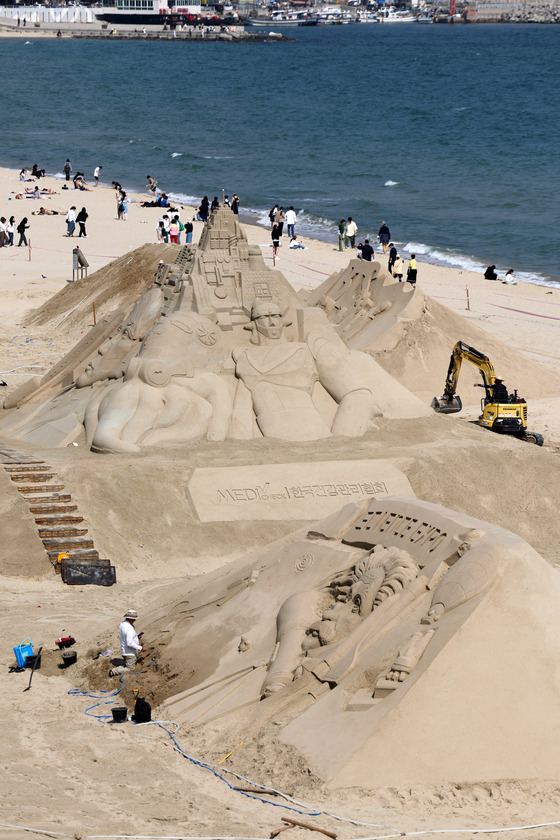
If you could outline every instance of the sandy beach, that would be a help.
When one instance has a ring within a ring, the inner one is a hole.
[[[5,838],[28,836],[19,826],[70,837],[116,836],[269,838],[287,816],[347,839],[452,832],[463,828],[467,840],[478,830],[542,824],[559,819],[560,782],[535,778],[529,767],[526,780],[493,779],[381,788],[375,792],[328,790],[284,743],[252,739],[252,718],[247,718],[246,746],[232,741],[226,727],[216,730],[221,742],[209,744],[203,731],[182,726],[176,736],[186,754],[242,771],[251,783],[232,778],[231,785],[182,756],[162,728],[105,726],[94,718],[111,707],[83,711],[100,700],[68,694],[73,687],[88,690],[98,674],[98,689],[112,689],[99,660],[87,665],[96,653],[117,646],[116,629],[124,608],[135,607],[143,618],[182,597],[193,580],[303,525],[299,522],[228,523],[227,546],[222,523],[200,524],[185,509],[182,487],[193,465],[290,462],[293,447],[284,441],[274,448],[264,439],[253,449],[244,441],[212,448],[207,441],[143,453],[135,461],[125,456],[74,455],[72,448],[37,453],[67,482],[88,516],[95,539],[119,569],[116,587],[64,587],[56,577],[31,524],[23,522],[24,502],[14,498],[6,475],[0,475],[0,502],[4,523],[0,584],[3,681],[1,685],[4,777],[0,827]],[[489,434],[464,422],[479,414],[478,372],[465,369],[460,389],[466,411],[458,417],[381,422],[378,433],[352,443],[352,458],[384,456],[387,450],[406,467],[417,496],[519,532],[552,565],[559,564],[557,511],[558,455],[560,448],[560,289],[521,283],[512,287],[471,272],[419,263],[417,297],[426,302],[415,320],[401,319],[392,341],[369,350],[379,363],[425,404],[442,391],[453,341],[462,339],[488,354],[511,388],[518,387],[529,402],[529,426],[546,437],[543,450]],[[41,199],[15,198],[24,186],[15,171],[0,169],[0,215],[28,218],[30,248],[0,248],[0,379],[7,383],[0,393],[4,397],[32,376],[45,374],[89,329],[94,319],[86,279],[71,288],[73,247],[79,246],[89,263],[89,278],[102,269],[114,271],[115,294],[99,297],[96,319],[106,316],[134,287],[134,277],[126,275],[128,254],[147,245],[141,257],[146,277],[178,250],[156,242],[156,227],[163,210],[139,206],[150,196],[129,193],[128,221],[118,221],[114,190],[103,185],[85,192],[62,190],[63,181],[47,177],[38,183],[55,193]],[[306,249],[290,251],[286,237],[274,263],[296,290],[310,290],[347,265],[354,253],[324,242],[299,237]],[[26,637],[43,646],[43,663],[27,693],[28,673],[8,674],[13,646]],[[248,798],[232,787],[252,787],[253,782],[270,784],[306,804],[288,811]],[[80,672],[60,671],[53,640],[67,632],[79,639]],[[345,447],[338,439],[299,447],[301,461],[344,457]],[[66,237],[65,215],[71,205],[88,208],[87,238]],[[273,264],[269,229],[245,224],[249,244],[260,245],[267,265]],[[558,837],[558,827],[509,831],[511,839]],[[177,204],[183,222],[194,217],[195,208]],[[142,690],[141,675],[120,697],[130,704],[134,685]],[[32,215],[42,205],[60,215]],[[193,242],[197,243],[203,225],[195,220]],[[66,289],[65,296],[47,309],[47,302]],[[466,764],[474,747],[463,741]],[[375,253],[384,270],[388,257]],[[283,826],[292,835],[305,829]]]

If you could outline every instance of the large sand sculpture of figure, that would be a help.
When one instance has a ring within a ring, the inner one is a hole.
[[[560,594],[560,575],[519,536],[483,521],[420,500],[386,497],[346,506],[333,515],[241,559],[202,584],[181,592],[176,605],[166,605],[148,621],[150,635],[165,634],[166,646],[158,664],[165,675],[168,663],[176,677],[162,689],[168,694],[163,714],[173,720],[203,728],[209,748],[221,749],[224,729],[233,744],[248,738],[260,750],[269,738],[280,748],[290,745],[313,772],[333,786],[377,787],[400,784],[509,778],[552,778],[557,768],[556,737],[560,729],[557,687],[560,676],[560,623],[554,601]]]
[[[185,245],[172,266],[161,265],[153,282],[112,335],[99,332],[86,337],[59,365],[60,371],[48,396],[44,399],[46,385],[41,386],[42,405],[25,405],[16,418],[7,417],[0,425],[4,436],[48,447],[82,441],[84,427],[86,444],[101,452],[138,452],[141,447],[174,444],[204,436],[211,440],[269,437],[287,440],[315,440],[334,435],[357,437],[374,428],[375,416],[418,416],[428,411],[366,354],[348,348],[319,307],[305,307],[279,271],[266,267],[260,249],[250,245],[231,210],[222,207],[212,214],[196,251]],[[30,389],[24,390],[27,403],[37,402]],[[74,385],[70,389],[65,382],[73,376]]]

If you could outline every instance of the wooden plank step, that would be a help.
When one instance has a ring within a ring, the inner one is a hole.
[[[30,473],[37,474],[35,473],[45,472],[53,468],[47,465],[42,462],[41,465],[32,466],[28,464],[24,466],[5,466],[4,469],[9,473]]]
[[[40,525],[50,525],[73,524],[79,523],[84,521],[84,518],[81,516],[74,516],[66,515],[68,516],[45,517],[39,518],[35,518],[35,524]]]
[[[60,552],[64,552],[73,549],[94,549],[94,544],[92,539],[71,539],[62,539],[58,540],[52,539],[43,539],[42,541],[45,548],[52,550],[56,550]]]
[[[73,528],[69,528],[67,529],[39,529],[39,535],[41,539],[46,539],[50,537],[55,538],[66,538],[82,536],[88,533],[88,528],[81,529]]]
[[[61,505],[42,505],[38,506],[30,507],[30,512],[34,514],[63,513],[68,513],[77,510],[78,505],[67,505],[63,504]]]
[[[89,560],[99,560],[99,553],[95,549],[89,550],[72,550],[74,549],[64,552],[77,562],[81,562],[82,559]],[[57,550],[49,549],[45,549],[52,563],[57,565],[58,555],[63,552]]]
[[[45,493],[47,492],[64,490],[64,485],[49,485],[51,486],[37,487],[17,487],[18,492],[23,493]]]
[[[35,497],[31,496],[30,498],[24,500],[30,503],[36,504],[50,502],[69,502],[72,500],[70,494],[54,494],[50,496]]]
[[[19,482],[28,481],[34,483],[40,483],[49,481],[54,477],[54,473],[35,474],[29,473],[18,475],[10,475],[12,482]]]

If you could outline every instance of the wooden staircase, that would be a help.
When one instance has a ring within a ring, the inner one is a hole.
[[[30,513],[38,527],[38,535],[56,572],[60,574],[64,583],[75,585],[95,584],[109,586],[117,582],[115,569],[110,560],[101,559],[92,539],[87,537],[88,529],[84,525],[84,518],[79,514],[77,504],[73,503],[69,493],[60,493],[65,489],[63,484],[50,482],[57,480],[51,467],[40,461],[35,461],[20,453],[0,447],[4,468],[9,475],[17,490],[28,504]]]

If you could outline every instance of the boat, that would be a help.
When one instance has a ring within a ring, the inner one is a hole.
[[[355,22],[351,14],[336,7],[325,7],[316,13],[318,25],[344,25]]]
[[[205,26],[233,26],[240,25],[242,21],[237,13],[232,11],[219,16],[204,8],[194,0],[189,0],[188,5],[180,6],[174,5],[173,0],[103,0],[103,5],[99,8],[95,8],[95,15],[98,20],[115,26],[120,24],[133,25],[139,27],[156,25],[173,29],[179,26],[195,26],[201,24]]]
[[[379,22],[382,23],[413,23],[417,22],[417,16],[406,10],[398,10],[393,6],[378,12]]]
[[[243,19],[246,25],[261,27],[280,26],[316,25],[317,21],[309,9],[294,11],[276,11],[266,17],[248,18]],[[309,22],[314,20],[314,23]]]
[[[417,23],[424,24],[432,24],[433,22],[433,18],[427,13],[423,13],[417,17]]]
[[[361,11],[357,13],[355,20],[356,23],[378,23],[379,19],[377,13],[365,11]]]

